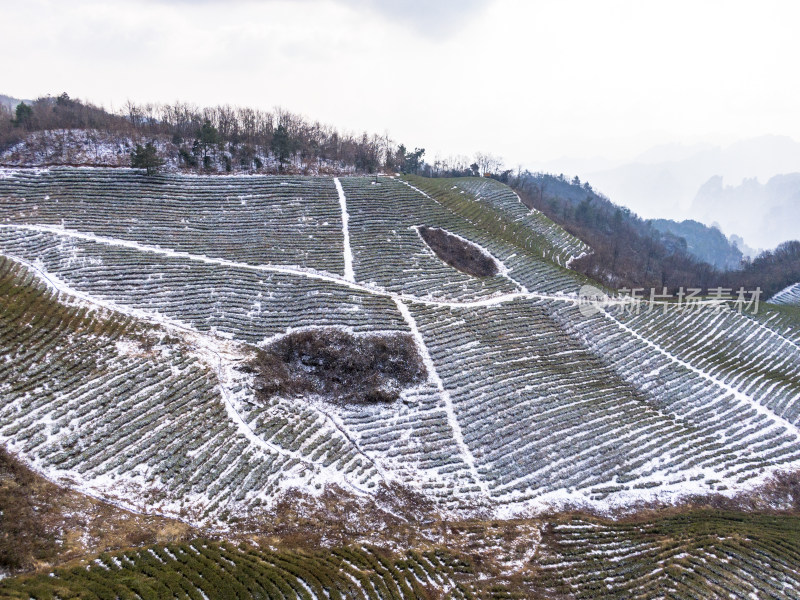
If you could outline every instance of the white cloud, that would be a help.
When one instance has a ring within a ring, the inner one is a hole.
[[[800,41],[793,28],[800,15],[800,5],[776,0],[758,3],[711,0],[701,3],[678,0],[672,2],[516,0],[442,2],[371,0],[234,1],[142,0],[123,2],[32,0],[4,5],[0,27],[0,52],[5,58],[0,92],[27,97],[61,91],[117,107],[129,98],[141,101],[186,100],[197,104],[230,103],[268,108],[279,105],[349,130],[388,131],[406,144],[426,146],[429,156],[490,151],[504,157],[509,164],[536,165],[563,155],[625,158],[658,143],[702,141],[710,136],[734,138],[774,133],[800,138],[800,122],[796,119],[800,82],[792,75]]]

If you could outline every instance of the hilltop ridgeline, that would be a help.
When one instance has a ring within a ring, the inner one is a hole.
[[[131,157],[137,146],[153,145],[166,169],[212,173],[244,172],[310,174],[365,173],[402,170],[416,173],[425,149],[408,150],[385,135],[344,133],[329,125],[314,121],[280,108],[269,111],[225,105],[201,108],[187,103],[139,105],[129,102],[117,113],[62,94],[57,97],[42,97],[30,103],[7,101],[0,104],[0,164],[8,166],[82,165],[89,166],[131,166]]]

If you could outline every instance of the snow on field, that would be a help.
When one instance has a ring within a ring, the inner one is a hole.
[[[779,292],[769,299],[769,302],[775,304],[800,305],[800,283],[798,283],[787,287]]]
[[[461,426],[454,412],[452,400],[437,372],[436,366],[429,353],[424,340],[411,313],[405,303],[399,299],[395,299],[396,305],[409,327],[429,375],[429,379],[443,399],[448,423],[452,431],[452,435],[459,450],[463,461],[468,467],[483,493],[488,496],[489,492],[487,487],[476,471],[474,458],[470,450],[464,441]]]
[[[354,282],[355,277],[353,269],[353,257],[350,243],[349,228],[349,217],[347,207],[347,202],[345,194],[338,178],[334,178],[334,181],[338,195],[341,209],[341,215],[343,239],[344,265],[344,277],[347,281]]]
[[[252,180],[262,199],[247,194],[245,178],[218,189],[201,178],[169,177],[156,202],[147,182],[87,169],[65,169],[38,175],[13,173],[0,181],[0,242],[1,272],[21,286],[46,286],[51,304],[69,311],[70,319],[0,323],[0,344],[7,359],[0,362],[0,438],[43,474],[132,508],[213,521],[268,505],[293,486],[315,494],[332,483],[361,495],[371,495],[383,481],[394,481],[413,487],[447,510],[488,509],[501,518],[557,507],[584,506],[607,510],[654,498],[671,502],[687,494],[732,493],[753,487],[777,470],[800,468],[800,354],[796,334],[719,307],[703,306],[694,315],[665,313],[617,316],[615,300],[588,317],[579,311],[578,280],[518,248],[496,241],[407,185],[383,178]],[[254,348],[293,330],[338,327],[354,334],[379,331],[411,333],[428,371],[429,381],[405,391],[391,405],[347,406],[304,397],[257,398],[252,377],[243,368]],[[468,277],[430,256],[414,229],[422,225],[442,227],[516,267],[486,281]],[[207,232],[235,223],[230,213],[245,207],[262,216],[242,223],[242,238],[260,240],[259,252]],[[123,221],[122,198],[136,196],[135,220]],[[191,223],[195,196],[201,203],[204,221]],[[268,218],[292,226],[287,237]],[[75,189],[92,190],[102,201],[76,194]],[[99,324],[71,327],[89,315]],[[565,279],[556,285],[548,283],[551,272]],[[36,326],[58,328],[36,336]],[[25,330],[25,346],[14,340]]]
[[[516,222],[524,223],[529,229],[541,235],[548,241],[555,252],[549,257],[555,262],[568,268],[571,262],[591,252],[590,248],[580,240],[569,234],[539,211],[535,209],[529,209],[522,201],[518,194],[508,187],[495,180],[488,178],[460,178],[456,180],[455,187],[471,194],[480,202],[484,202],[510,216]]]

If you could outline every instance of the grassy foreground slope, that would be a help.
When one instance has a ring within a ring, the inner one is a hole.
[[[449,528],[463,532],[456,547],[433,543],[416,549],[388,550],[366,545],[352,545],[329,548],[282,550],[272,549],[264,540],[229,542],[200,539],[102,554],[82,564],[32,576],[22,576],[0,582],[1,597],[28,599],[198,598],[275,599],[352,598],[356,599],[599,598],[749,599],[754,598],[797,599],[800,595],[800,520],[794,516],[755,516],[723,511],[697,510],[616,522],[570,514],[537,524],[543,528],[538,546],[516,564],[499,565],[483,558],[486,546],[502,553],[510,538],[470,537],[469,532],[486,536],[486,524],[452,523]],[[483,552],[474,550],[476,544],[485,546]]]
[[[4,450],[0,450],[0,508],[2,515],[0,522],[0,572],[3,576],[28,571],[46,571],[54,566],[73,563],[104,551],[160,542],[164,543],[196,537],[198,533],[182,522],[153,515],[132,513],[87,495],[54,483],[33,472]]]

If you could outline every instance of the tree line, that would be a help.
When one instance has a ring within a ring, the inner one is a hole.
[[[561,175],[526,172],[507,179],[526,205],[539,210],[592,248],[592,253],[572,262],[571,267],[614,289],[629,288],[666,289],[673,295],[681,288],[696,288],[705,291],[720,288],[752,291],[760,287],[765,299],[800,280],[800,241],[787,241],[773,250],[764,252],[752,260],[744,259],[739,269],[719,270],[689,254],[683,238],[658,230],[626,208],[613,204],[609,199],[593,190],[588,182],[581,183],[577,177],[570,180]]]
[[[461,155],[435,159],[430,163],[425,160],[425,149],[395,142],[387,135],[342,133],[333,127],[280,108],[271,111],[225,105],[201,108],[189,103],[160,104],[127,102],[120,110],[112,111],[75,99],[64,93],[56,97],[41,97],[29,104],[20,103],[13,109],[0,105],[0,153],[21,141],[30,133],[39,131],[75,130],[96,131],[132,140],[139,145],[131,149],[132,164],[154,171],[162,165],[164,143],[168,142],[177,159],[178,166],[184,169],[224,171],[261,171],[266,157],[273,159],[281,171],[292,163],[326,165],[351,169],[358,173],[401,172],[434,177],[479,176],[503,173],[503,159],[490,153],[478,152],[471,158]]]
[[[343,133],[333,127],[280,108],[270,111],[225,105],[201,108],[188,103],[162,104],[137,104],[129,101],[119,111],[111,111],[70,97],[65,93],[55,97],[49,96],[37,99],[30,104],[20,103],[13,111],[5,107],[0,108],[5,114],[0,114],[0,152],[21,141],[31,132],[68,129],[95,130],[138,141],[145,149],[147,141],[166,141],[176,150],[180,167],[189,169],[257,171],[265,167],[265,159],[275,160],[282,170],[292,163],[328,165],[332,168],[348,168],[361,173],[374,173],[380,171],[418,173],[423,166],[424,148],[410,149],[386,135]]]

